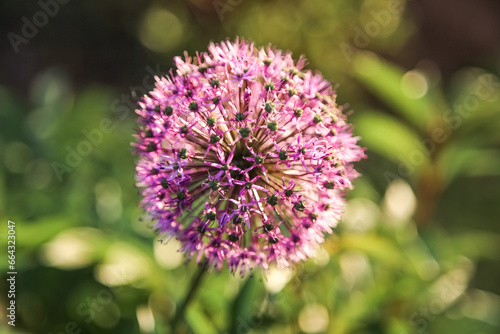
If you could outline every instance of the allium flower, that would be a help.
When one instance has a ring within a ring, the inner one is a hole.
[[[340,106],[335,103],[336,95],[330,84],[319,74],[304,69],[305,59],[301,57],[295,64],[290,54],[271,47],[256,49],[253,44],[237,39],[209,45],[208,52],[174,59],[177,69],[168,77],[156,78],[156,88],[143,98],[137,111],[141,127],[135,145],[140,156],[137,167],[137,183],[143,194],[142,205],[156,223],[155,227],[163,235],[176,237],[182,244],[181,250],[198,261],[206,259],[210,265],[220,270],[225,261],[232,272],[240,271],[241,275],[255,266],[266,268],[273,263],[279,266],[287,266],[313,256],[317,245],[324,241],[324,234],[332,232],[342,214],[345,189],[352,188],[351,181],[358,176],[351,163],[364,158],[364,150],[358,146]]]

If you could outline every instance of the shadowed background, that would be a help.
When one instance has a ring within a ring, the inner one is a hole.
[[[170,333],[169,324],[197,266],[191,262],[185,265],[175,240],[162,246],[137,204],[140,199],[134,186],[134,159],[130,143],[136,127],[134,109],[136,99],[153,87],[155,74],[165,75],[171,69],[173,56],[205,50],[209,42],[242,36],[256,43],[291,50],[296,60],[303,53],[309,61],[308,68],[320,70],[338,89],[337,101],[349,108],[350,119],[367,150],[368,159],[356,165],[363,176],[356,181],[341,224],[319,251],[317,257],[295,268],[241,279],[224,272],[207,276],[193,304],[189,306],[180,333],[423,333],[494,334],[500,331],[500,226],[500,43],[500,4],[496,1],[401,1],[359,0],[263,1],[237,0],[146,1],[1,1],[0,6],[0,209],[2,244],[6,247],[8,219],[16,222],[16,328],[6,325],[7,284],[0,284],[0,333]],[[7,277],[7,253],[2,251],[1,270],[2,283]]]

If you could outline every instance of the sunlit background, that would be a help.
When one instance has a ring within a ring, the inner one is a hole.
[[[287,271],[270,270],[241,280],[225,271],[209,274],[187,312],[179,333],[314,333],[399,334],[420,333],[497,334],[500,330],[500,127],[500,3],[495,1],[297,0],[84,1],[44,0],[36,1],[3,1],[0,5],[0,207],[2,251],[1,263],[0,333],[170,333],[170,323],[196,269],[195,263],[185,263],[175,239],[162,246],[138,206],[139,197],[134,186],[134,159],[130,145],[135,126],[134,103],[153,85],[155,74],[165,75],[171,68],[173,56],[205,50],[209,42],[242,35],[260,45],[272,44],[308,58],[308,68],[317,69],[338,87],[338,103],[347,105],[350,119],[367,150],[368,159],[356,165],[362,174],[349,198],[342,223],[319,251],[316,258]],[[16,222],[17,315],[15,328],[7,325],[6,243],[8,219]]]

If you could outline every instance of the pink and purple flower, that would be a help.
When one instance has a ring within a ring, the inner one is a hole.
[[[181,250],[198,261],[206,259],[211,266],[220,270],[225,262],[232,272],[240,271],[241,275],[256,266],[266,268],[271,264],[286,266],[314,256],[317,245],[324,241],[324,234],[332,232],[343,212],[344,194],[358,175],[351,164],[365,157],[363,148],[358,146],[340,106],[336,104],[336,92],[320,74],[304,70],[305,58],[294,62],[290,53],[269,47],[257,49],[251,43],[237,39],[209,45],[208,53],[199,53],[194,57],[175,57],[176,70],[168,77],[156,78],[156,88],[143,97],[137,110],[141,127],[135,145],[140,157],[137,166],[137,184],[141,189],[143,199],[141,204],[156,223],[155,227],[162,235],[176,237],[182,244]]]

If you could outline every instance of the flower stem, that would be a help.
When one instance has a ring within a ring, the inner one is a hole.
[[[180,322],[184,317],[185,312],[187,307],[191,301],[201,284],[202,279],[207,271],[208,265],[208,261],[203,262],[205,263],[200,264],[198,270],[192,280],[190,286],[189,290],[185,298],[180,305],[173,320],[171,324],[172,333],[176,333],[176,330]]]

